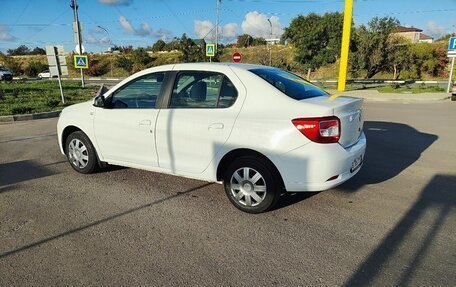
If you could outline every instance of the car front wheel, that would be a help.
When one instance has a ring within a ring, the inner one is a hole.
[[[77,131],[70,134],[67,139],[65,145],[65,149],[68,161],[75,170],[79,172],[84,174],[88,174],[94,172],[98,166],[95,150],[89,138],[81,131]]]
[[[242,211],[250,213],[260,213],[272,208],[277,202],[280,197],[282,190],[278,176],[269,163],[261,159],[253,157],[242,157],[235,160],[227,169],[224,178],[224,183],[225,191],[232,204]]]

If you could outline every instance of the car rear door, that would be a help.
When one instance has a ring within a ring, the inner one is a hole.
[[[157,120],[157,136],[156,141],[159,158],[159,166],[169,170],[173,173],[188,173],[197,174],[202,173],[227,141],[245,97],[245,90],[242,84],[231,69],[215,68],[209,72],[202,69],[176,71],[173,89],[168,100],[168,108],[161,110]]]

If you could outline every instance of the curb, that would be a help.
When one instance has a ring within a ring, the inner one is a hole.
[[[51,118],[59,117],[61,111],[53,111],[49,112],[31,114],[18,115],[4,116],[0,116],[0,123],[11,123],[19,121],[24,121],[35,120]]]

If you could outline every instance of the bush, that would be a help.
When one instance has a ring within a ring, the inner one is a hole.
[[[10,70],[13,74],[13,76],[21,75],[23,74],[23,70],[20,63],[13,58],[11,57],[6,57],[5,63],[5,67]]]
[[[29,63],[24,70],[24,72],[27,76],[31,77],[35,77],[41,72],[42,72],[48,68],[48,65],[45,64],[40,62],[34,61],[33,61]]]
[[[116,63],[115,61],[115,66],[124,70],[128,72],[131,72],[133,68],[133,63],[131,60],[124,56],[117,58]]]
[[[105,64],[101,63],[97,60],[91,60],[89,64],[89,68],[87,69],[87,73],[91,76],[100,76],[106,74],[109,70],[108,66]]]
[[[131,57],[134,64],[138,64],[143,66],[147,66],[151,61],[152,63],[152,59],[149,55],[145,49],[140,47],[140,48],[135,49],[131,54],[132,55]]]
[[[10,107],[10,114],[14,115],[17,114],[23,114],[32,113],[34,109],[34,107],[30,104],[15,104]]]

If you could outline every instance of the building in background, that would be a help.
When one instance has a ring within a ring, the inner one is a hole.
[[[410,27],[403,26],[399,26],[395,32],[392,34],[395,36],[403,38],[413,43],[433,43],[433,38],[427,35],[423,34],[423,30],[420,29],[412,26]]]

